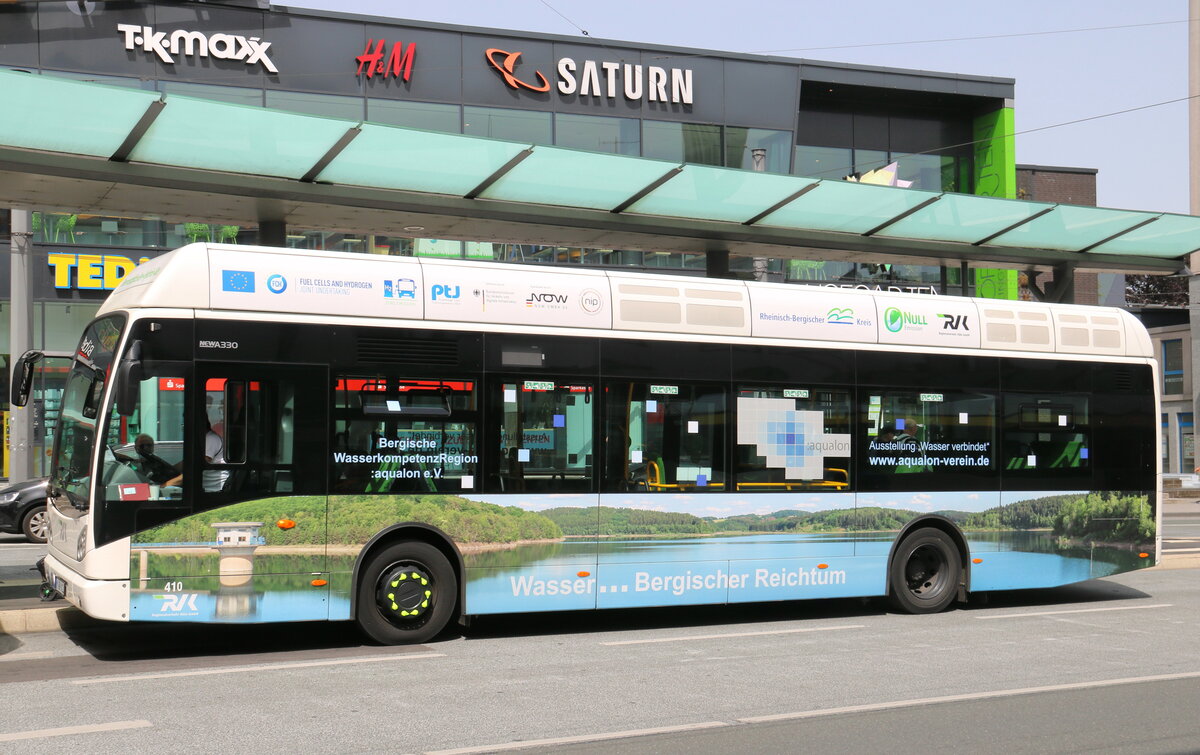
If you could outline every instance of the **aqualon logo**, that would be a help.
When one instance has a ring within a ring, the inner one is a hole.
[[[895,333],[901,330],[907,325],[920,326],[924,326],[928,324],[924,316],[904,311],[894,307],[885,308],[883,320],[887,331]]]
[[[124,48],[131,51],[140,47],[145,53],[154,53],[163,63],[172,64],[176,62],[173,56],[184,55],[202,58],[209,57],[225,60],[242,60],[247,65],[261,64],[264,69],[271,73],[279,72],[266,53],[273,43],[263,41],[258,37],[247,37],[222,33],[207,35],[201,32],[184,30],[169,32],[156,31],[153,27],[118,23],[117,30],[124,35]]]

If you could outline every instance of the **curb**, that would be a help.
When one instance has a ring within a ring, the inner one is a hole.
[[[77,608],[68,604],[60,607],[4,610],[0,610],[0,634],[17,634],[97,627],[110,623],[91,618]]]

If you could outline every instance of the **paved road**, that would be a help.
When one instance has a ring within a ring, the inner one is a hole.
[[[31,571],[33,564],[46,553],[46,545],[28,543],[23,536],[0,533],[0,609],[4,608],[6,600],[33,597],[37,595],[37,587],[40,582],[40,577],[36,571]]]
[[[1200,514],[1194,515],[1172,516],[1164,517],[1162,527],[1163,550],[1164,554],[1200,553]]]
[[[0,638],[0,686],[10,703],[0,721],[0,748],[26,752],[122,750],[320,752],[504,751],[508,749],[684,752],[926,750],[933,752],[1179,752],[1200,749],[1200,655],[1196,651],[1200,612],[1200,571],[1153,569],[1053,590],[993,594],[991,602],[932,616],[887,615],[875,602],[819,601],[798,604],[494,618],[441,641],[411,648],[364,647],[347,625],[307,625],[178,627],[121,625],[106,629]]]

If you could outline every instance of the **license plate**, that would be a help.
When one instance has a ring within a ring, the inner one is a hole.
[[[61,595],[65,598],[67,586],[65,581],[57,575],[51,575],[53,588]]]

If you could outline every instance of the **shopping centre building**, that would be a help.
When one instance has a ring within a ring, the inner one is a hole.
[[[1058,205],[1023,211],[964,240],[936,234],[888,248],[878,232],[944,197],[962,194],[1018,199],[1013,80],[444,25],[285,8],[247,0],[240,2],[0,2],[0,71],[21,71],[44,82],[33,108],[63,112],[62,130],[89,131],[94,84],[151,94],[149,106],[107,161],[105,182],[116,172],[152,187],[163,179],[135,169],[144,140],[166,128],[158,113],[196,101],[321,117],[351,124],[344,137],[317,151],[311,169],[297,176],[309,205],[320,204],[326,169],[371,124],[529,145],[461,199],[488,198],[484,188],[542,145],[679,165],[611,209],[613,218],[690,166],[713,166],[748,172],[883,185],[924,193],[842,241],[825,243],[830,225],[804,243],[716,232],[704,243],[621,218],[623,233],[609,232],[599,222],[588,232],[553,231],[568,224],[510,222],[499,208],[468,218],[449,205],[425,216],[382,223],[387,203],[364,197],[378,212],[286,212],[251,186],[257,177],[230,179],[228,196],[206,183],[203,202],[144,194],[142,205],[62,200],[71,165],[39,163],[59,183],[11,181],[0,203],[28,216],[32,239],[29,290],[33,348],[67,352],[106,294],[139,262],[198,239],[392,255],[459,256],[528,264],[583,265],[701,275],[733,275],[808,285],[861,286],[939,295],[1019,298],[1023,293],[1091,303],[1120,301],[1121,273],[1142,252],[1126,246],[1108,262],[1075,266],[1074,256],[1099,251],[1158,218],[1109,217],[1092,238],[1015,262],[1021,238],[1000,249],[998,238],[1035,225]],[[6,266],[0,278],[0,354],[10,354],[11,280]],[[48,383],[34,433],[35,458],[54,422],[54,387]],[[776,202],[766,202],[739,225],[749,227],[819,184],[811,182]],[[256,136],[302,150],[306,134],[283,130]],[[12,153],[0,170],[28,175],[35,160]],[[204,123],[196,121],[196,153],[215,150],[203,142]],[[0,240],[9,238],[9,211],[0,209]],[[354,185],[392,186],[383,178],[348,181]],[[0,81],[15,92],[25,85],[10,76]],[[396,155],[379,154],[380,165],[395,164]],[[89,81],[93,89],[54,85]],[[212,169],[206,164],[180,161],[185,168]],[[965,241],[961,255],[946,245]]]

